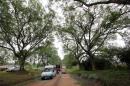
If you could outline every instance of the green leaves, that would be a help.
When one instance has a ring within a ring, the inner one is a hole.
[[[39,46],[37,45],[44,44],[48,36],[52,31],[53,25],[53,18],[55,17],[54,12],[53,13],[50,9],[48,13],[46,13],[41,4],[38,0],[2,0],[0,4],[0,35],[1,47],[6,48],[13,51],[14,54],[17,58],[24,59],[23,64],[27,57],[28,57],[32,54],[33,50]]]
[[[117,23],[115,22],[117,22],[121,15],[121,13],[119,12],[112,11],[114,12],[110,11],[111,12],[106,15],[108,16],[105,16],[104,20],[102,22],[101,27],[106,28],[110,28],[111,26],[112,25]]]
[[[47,63],[52,64],[60,64],[61,62],[60,58],[59,57],[56,49],[53,44],[49,41],[48,41],[46,46],[42,46],[36,49],[35,53],[39,55],[39,58],[41,56],[45,56],[45,59],[47,59]]]
[[[68,68],[70,68],[77,65],[78,63],[72,52],[68,53],[70,54],[65,55],[63,62],[66,66]]]

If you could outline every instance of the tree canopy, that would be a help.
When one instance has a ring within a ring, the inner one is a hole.
[[[41,4],[36,0],[27,0],[29,1],[21,0],[3,0],[1,1],[0,2],[0,14],[1,12],[0,21],[0,47],[10,50],[14,53],[15,57],[17,57],[19,61],[20,66],[20,70],[24,70],[24,63],[27,57],[30,56],[31,52],[40,44],[46,42],[45,38],[46,39],[48,36],[50,32],[51,34],[53,23],[52,19],[54,18],[54,12],[52,11],[47,13],[43,8]]]

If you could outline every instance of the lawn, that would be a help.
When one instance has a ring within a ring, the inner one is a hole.
[[[24,82],[28,80],[30,80],[38,76],[39,74],[39,72],[37,71],[33,71],[29,72],[0,72],[0,86],[12,86],[16,84],[18,84],[22,82]]]

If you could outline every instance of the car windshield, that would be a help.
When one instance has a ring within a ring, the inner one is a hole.
[[[44,72],[49,72],[54,70],[51,68],[46,68],[45,67]]]

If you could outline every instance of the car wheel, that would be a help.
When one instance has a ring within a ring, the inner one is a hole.
[[[41,76],[41,80],[44,80],[46,78],[42,77]]]
[[[50,79],[53,79],[53,76],[50,76]]]

